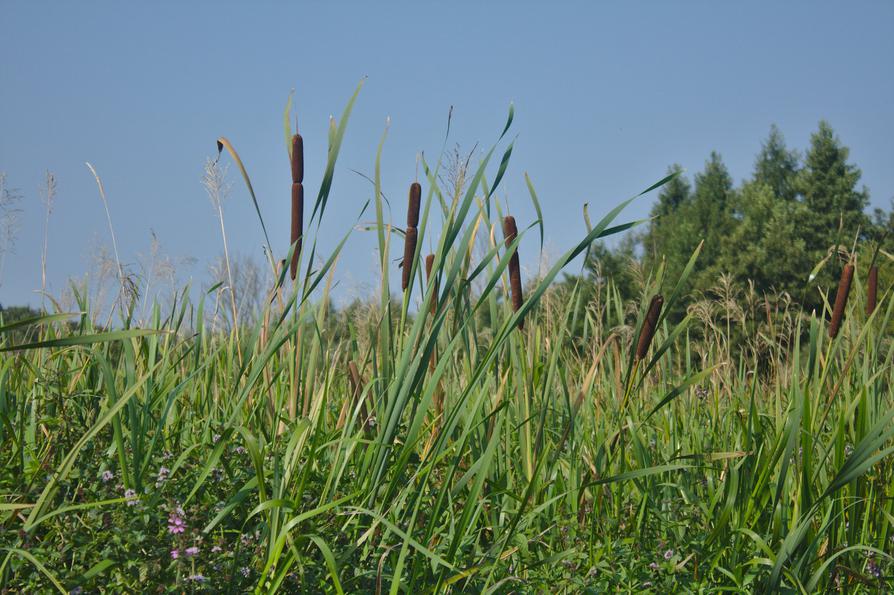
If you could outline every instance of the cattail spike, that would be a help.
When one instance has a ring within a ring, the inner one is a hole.
[[[291,195],[291,244],[297,243],[291,260],[290,271],[291,279],[294,281],[296,277],[299,257],[302,243],[303,227],[303,207],[304,203],[303,190],[303,185],[300,183],[293,183]]]
[[[510,291],[513,310],[516,312],[522,307],[523,300],[518,249],[510,257],[509,267]],[[514,217],[510,216],[505,216],[503,222],[503,229],[505,241],[505,246],[509,248],[517,236],[517,226]],[[521,318],[518,322],[518,327],[520,330],[524,328],[524,322]]]
[[[421,187],[418,182],[414,182],[410,185],[409,196],[409,201],[407,217],[407,226],[415,228],[418,227],[421,199]]]
[[[878,269],[876,265],[870,267],[868,278],[866,312],[867,316],[871,316],[875,309],[877,304]]]
[[[405,240],[404,255],[402,265],[402,290],[406,291],[409,286],[411,278],[413,258],[415,253],[417,242],[417,229],[414,227],[407,227],[405,235]]]
[[[303,139],[300,134],[295,134],[292,138],[291,165],[292,183],[303,183],[304,165]]]
[[[848,263],[842,270],[841,276],[836,296],[829,328],[829,336],[834,339],[838,334],[844,314],[845,309],[854,272],[854,268],[852,264]]]
[[[638,340],[635,357],[637,362],[645,358],[647,354],[655,333],[663,305],[663,296],[657,293],[651,300]]]

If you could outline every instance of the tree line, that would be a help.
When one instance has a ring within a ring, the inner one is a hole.
[[[644,231],[630,235],[615,249],[595,245],[586,262],[590,280],[611,280],[623,299],[639,298],[636,270],[653,271],[663,264],[668,280],[678,279],[700,243],[704,242],[688,283],[693,292],[708,292],[724,274],[740,285],[751,284],[759,294],[786,294],[809,309],[821,307],[824,293],[835,286],[842,266],[857,252],[859,272],[865,273],[873,256],[881,271],[882,289],[891,285],[890,255],[894,250],[894,208],[868,213],[869,191],[860,184],[861,170],[849,160],[849,151],[826,121],[820,122],[804,155],[787,147],[780,129],[773,125],[756,158],[751,176],[736,187],[719,153],[712,152],[699,172],[690,181],[678,163],[668,169],[679,174],[662,189],[652,209],[650,222]]]

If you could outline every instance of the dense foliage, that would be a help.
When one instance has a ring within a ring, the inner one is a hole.
[[[746,243],[745,224],[761,230],[789,225],[776,193],[813,192],[813,164],[790,179],[787,167],[760,166],[745,216],[734,214],[747,189],[736,190],[716,155],[691,190],[680,175],[661,180],[660,218],[648,228],[650,264],[616,284],[610,275],[554,282],[571,260],[583,254],[611,259],[595,240],[627,228],[615,222],[626,202],[606,215],[541,277],[527,280],[523,304],[512,308],[507,270],[520,242],[501,239],[501,206],[495,194],[512,146],[491,161],[507,130],[463,184],[438,185],[441,163],[424,164],[422,212],[408,289],[395,301],[390,288],[391,244],[404,234],[384,220],[377,158],[373,203],[382,272],[379,300],[336,313],[329,304],[331,274],[339,252],[320,257],[313,231],[324,214],[349,106],[332,132],[326,176],[307,225],[295,283],[287,280],[289,256],[269,259],[277,280],[251,320],[222,329],[207,324],[206,295],[194,302],[185,290],[174,304],[137,325],[134,292],[122,291],[110,326],[80,293],[78,311],[0,323],[0,586],[14,592],[243,592],[533,592],[729,590],[877,591],[890,587],[894,533],[894,344],[884,330],[894,316],[890,292],[880,293],[878,307],[867,316],[862,269],[851,289],[841,332],[828,337],[827,303],[812,313],[785,296],[741,288],[731,276],[718,281],[730,237]],[[648,304],[657,292],[666,298],[654,339],[643,358],[633,356]],[[683,244],[711,226],[711,216],[726,222],[701,247]],[[436,245],[431,275],[425,276],[420,246]],[[694,228],[685,238],[666,225],[674,219]],[[691,282],[714,288],[689,299]],[[784,205],[804,207],[794,193]]]

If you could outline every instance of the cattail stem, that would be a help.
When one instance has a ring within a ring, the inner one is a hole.
[[[870,267],[868,276],[867,291],[867,297],[866,312],[867,316],[871,316],[876,308],[877,302],[878,274],[878,267],[874,265]]]
[[[516,249],[510,258],[509,267],[510,293],[513,311],[517,312],[521,307],[523,300],[518,250]],[[515,219],[511,216],[505,216],[503,222],[503,228],[505,245],[508,249],[517,237],[517,228]],[[518,327],[520,330],[524,328],[524,320],[519,318]]]
[[[639,361],[645,358],[647,354],[655,333],[663,305],[663,296],[657,293],[651,300],[638,340],[635,357],[635,361]]]
[[[834,339],[838,335],[843,317],[849,293],[854,271],[854,266],[848,262],[842,271],[833,309],[832,317],[829,328],[829,336]]]
[[[303,232],[303,208],[304,204],[303,189],[304,164],[303,141],[301,134],[295,134],[292,138],[290,166],[292,178],[291,203],[291,227],[290,244],[295,244],[295,250],[291,259],[290,272],[291,280],[295,280],[297,273],[298,262],[301,249]]]

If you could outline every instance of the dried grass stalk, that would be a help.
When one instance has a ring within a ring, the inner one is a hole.
[[[829,336],[834,339],[838,335],[843,317],[849,293],[854,271],[854,266],[849,263],[842,270],[841,276],[836,296],[831,320],[829,328]]]
[[[425,260],[426,280],[429,281],[431,280],[432,271],[435,258],[434,254],[427,255]],[[438,291],[438,285],[436,280],[433,290],[433,295],[431,303],[431,314],[434,315],[436,311]]]
[[[361,396],[365,384],[360,374],[356,364],[353,360],[348,362],[348,376],[352,386],[352,397],[351,402],[353,407]],[[366,425],[369,416],[365,399],[361,404],[360,415],[362,424]]]
[[[655,333],[663,305],[663,296],[657,293],[651,300],[638,340],[635,357],[637,362],[644,359],[647,354]]]

